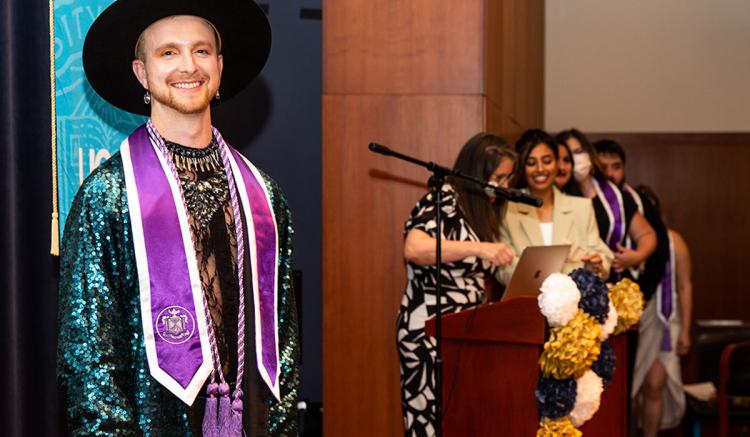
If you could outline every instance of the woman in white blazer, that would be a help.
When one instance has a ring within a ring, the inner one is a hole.
[[[518,183],[520,188],[528,189],[529,193],[544,200],[540,208],[514,203],[508,205],[501,229],[500,240],[514,250],[515,255],[513,262],[498,269],[495,275],[500,283],[508,284],[521,254],[526,247],[531,246],[570,244],[571,248],[563,268],[563,274],[583,266],[604,279],[608,278],[613,256],[606,244],[600,238],[592,204],[589,199],[565,195],[558,190],[554,184],[558,169],[558,149],[553,139],[544,131],[533,129],[525,132],[516,144],[516,150],[519,156],[518,175]]]

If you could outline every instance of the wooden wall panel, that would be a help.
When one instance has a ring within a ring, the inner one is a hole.
[[[518,121],[502,111],[497,104],[488,98],[485,98],[485,105],[486,123],[485,130],[498,134],[512,145],[521,135],[526,128],[518,123]]]
[[[459,2],[448,0],[326,0],[323,5],[323,82],[323,341],[324,435],[329,436],[386,436],[402,434],[395,317],[406,284],[402,252],[404,222],[417,200],[425,193],[428,173],[403,162],[370,153],[365,146],[374,140],[403,152],[451,166],[463,142],[480,130],[493,130],[514,141],[523,128],[542,125],[543,47],[539,44],[543,19],[543,0],[470,0]],[[486,59],[494,60],[491,68],[486,68]],[[491,90],[494,101],[490,101],[487,90]]]
[[[483,74],[481,64],[483,42],[482,29],[482,0],[464,0],[460,2],[444,0],[325,0],[324,5],[324,84],[324,94],[482,94]]]
[[[690,247],[693,262],[694,318],[726,318],[750,320],[750,288],[746,277],[750,244],[750,184],[747,180],[747,170],[750,159],[750,133],[738,134],[591,134],[592,139],[610,138],[619,142],[627,152],[627,180],[632,184],[644,183],[655,189],[662,201],[669,225],[684,236]]]
[[[511,126],[517,126],[519,131],[543,126],[544,72],[544,0],[486,0],[484,7],[485,37],[484,42],[485,94],[497,111],[502,114],[502,118],[509,121]],[[514,132],[499,131],[505,136]]]
[[[464,141],[482,128],[483,98],[474,96],[325,96],[324,101],[324,173],[323,254],[324,274],[323,329],[325,436],[367,435],[378,436],[397,435],[402,431],[398,364],[395,328],[396,314],[406,283],[402,252],[403,224],[415,203],[426,191],[427,171],[395,159],[371,153],[366,147],[371,141],[450,166]]]

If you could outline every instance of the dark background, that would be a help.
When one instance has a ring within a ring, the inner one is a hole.
[[[0,281],[0,386],[0,433],[11,436],[59,436],[60,415],[56,389],[55,366],[57,303],[57,259],[49,255],[51,206],[52,202],[49,42],[49,3],[41,0],[0,0]],[[321,147],[321,21],[315,17],[322,0],[277,0],[266,2],[274,35],[270,59],[261,76],[246,91],[216,108],[214,122],[226,139],[239,149],[260,168],[277,180],[287,194],[295,225],[295,249],[294,268],[302,271],[302,340],[303,355],[301,399],[321,400]],[[301,9],[313,9],[312,14],[301,13]]]

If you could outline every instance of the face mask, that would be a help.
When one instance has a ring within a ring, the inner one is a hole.
[[[589,175],[591,171],[592,164],[588,153],[573,153],[574,169],[574,177],[576,181],[580,182],[586,179]]]

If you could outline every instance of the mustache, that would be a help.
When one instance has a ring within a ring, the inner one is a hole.
[[[195,73],[187,75],[182,74],[178,74],[174,76],[170,76],[168,79],[169,82],[194,81],[208,81],[209,77],[203,73]]]

